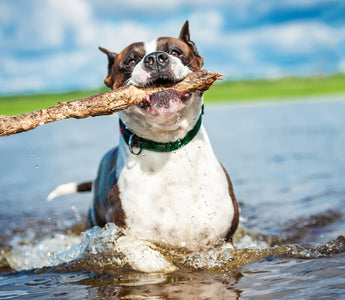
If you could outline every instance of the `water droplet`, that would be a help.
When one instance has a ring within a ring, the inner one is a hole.
[[[36,169],[38,169],[38,165],[36,163],[35,168]]]

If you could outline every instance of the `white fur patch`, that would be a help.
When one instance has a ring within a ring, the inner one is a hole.
[[[208,246],[222,243],[230,227],[234,213],[232,202],[228,192],[228,183],[224,172],[213,152],[206,133],[202,126],[196,137],[188,144],[175,152],[161,153],[143,150],[142,154],[135,156],[128,152],[128,148],[121,138],[118,165],[122,168],[117,170],[118,184],[120,190],[122,206],[126,214],[126,223],[129,229],[129,234],[145,240],[168,244],[172,246],[185,247],[195,250]]]
[[[157,39],[155,39],[151,41],[144,44],[145,50],[146,51],[145,55],[149,54],[153,52],[157,51]]]

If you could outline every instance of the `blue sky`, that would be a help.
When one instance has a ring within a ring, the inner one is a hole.
[[[230,75],[229,79],[250,78],[277,78],[285,76],[306,76],[341,72],[345,73],[345,0],[176,0],[172,1],[154,0],[22,0],[0,0],[0,94],[52,91],[64,91],[74,89],[90,89],[100,87],[106,74],[107,65],[106,56],[97,49],[99,45],[119,52],[130,43],[138,41],[149,41],[159,36],[177,36],[186,18],[190,21],[191,38],[195,41],[200,53],[205,59],[205,69]]]

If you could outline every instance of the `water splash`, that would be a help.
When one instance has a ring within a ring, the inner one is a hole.
[[[55,234],[47,237],[36,243],[29,239],[25,241],[14,237],[12,241],[12,249],[5,251],[3,250],[0,256],[2,267],[6,264],[14,270],[25,270],[45,267],[62,266],[68,263],[68,267],[79,266],[79,268],[86,265],[90,268],[109,267],[113,269],[127,267],[128,259],[125,253],[121,253],[116,246],[118,239],[127,233],[113,224],[108,224],[103,228],[95,227],[84,232],[80,235],[66,234]],[[219,248],[211,247],[202,251],[192,252],[185,249],[173,249],[162,246],[156,245],[155,249],[175,265],[181,268],[204,269],[208,270],[227,271],[244,264],[260,259],[277,256],[286,256],[309,259],[323,257],[345,252],[345,238],[341,236],[334,240],[319,245],[291,245],[277,244],[277,238],[253,233],[240,227],[236,237],[237,249]]]
[[[16,237],[15,236],[11,242],[12,248],[8,251],[2,251],[1,255],[3,261],[5,259],[11,268],[15,270],[23,270],[46,267],[49,266],[54,266],[76,260],[84,255],[91,255],[96,256],[108,252],[113,245],[114,241],[118,238],[120,231],[114,224],[106,224],[108,225],[104,228],[95,227],[82,233],[81,235],[67,234],[62,234],[60,233],[49,236],[35,243],[32,239],[21,240]]]

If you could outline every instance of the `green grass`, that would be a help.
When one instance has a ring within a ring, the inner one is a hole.
[[[325,77],[324,76],[307,78],[285,78],[277,80],[260,80],[224,81],[218,82],[205,94],[205,101],[208,103],[224,101],[250,101],[264,99],[270,99],[281,100],[291,97],[298,97],[318,95],[345,93],[345,74],[338,74]],[[67,93],[6,96],[0,97],[0,114],[13,115],[44,108],[55,105],[62,101],[68,101],[81,98],[109,90],[106,88],[97,90],[81,91],[71,92]]]
[[[53,106],[58,105],[59,102],[65,101],[69,101],[82,98],[103,92],[110,89],[104,88],[104,89],[84,91],[76,91],[64,93],[39,94],[27,95],[22,95],[4,96],[0,97],[0,114],[9,115],[15,115],[36,110]]]
[[[337,74],[332,76],[322,77],[298,78],[294,77],[275,80],[256,80],[250,81],[246,80],[240,81],[227,81],[219,82],[212,88],[208,91],[205,97],[207,101],[232,101],[251,100],[270,99],[281,100],[291,97],[298,97],[318,95],[345,93],[345,74]]]

